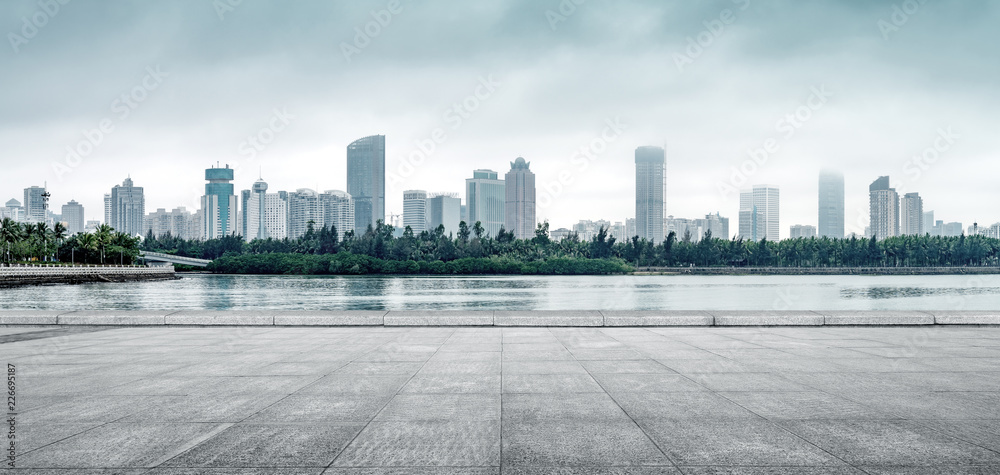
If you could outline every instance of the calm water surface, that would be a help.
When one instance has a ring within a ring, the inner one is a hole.
[[[705,309],[710,310],[755,310],[788,309],[857,310],[868,309],[891,310],[1000,310],[1000,275],[962,276],[492,276],[430,277],[253,276],[190,275],[174,281],[45,286],[0,289],[0,309],[196,309],[379,310],[440,309],[529,310],[582,309],[631,310]]]

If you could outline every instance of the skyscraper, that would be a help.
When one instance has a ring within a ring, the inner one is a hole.
[[[461,201],[457,194],[435,193],[428,198],[427,203],[428,229],[433,230],[441,225],[445,226],[445,234],[456,233],[459,231],[459,224],[462,220],[461,213]]]
[[[817,231],[816,227],[809,225],[793,225],[790,229],[790,239],[803,238],[812,238],[817,236]]]
[[[636,232],[639,237],[658,244],[664,240],[665,190],[666,186],[665,161],[665,151],[662,147],[650,146],[643,146],[636,149],[635,153],[636,177]]]
[[[923,214],[923,227],[920,233],[923,235],[932,233],[933,228],[935,223],[934,212],[933,210],[929,211],[925,211]]]
[[[923,212],[922,199],[917,192],[907,193],[901,198],[900,215],[900,231],[901,235],[919,235],[923,234]]]
[[[336,190],[328,190],[319,196],[320,204],[322,208],[323,226],[336,230],[339,237],[344,235],[345,233],[355,231],[355,221],[354,212],[355,208],[352,196],[344,191]]]
[[[427,192],[423,190],[404,190],[403,215],[403,227],[410,227],[413,233],[418,235],[427,229]]]
[[[327,191],[321,194],[309,189],[299,189],[294,192],[287,194],[288,208],[288,238],[296,239],[307,233],[311,221],[314,231],[318,231],[324,227],[335,229],[339,237],[350,231],[355,231],[354,203],[350,194],[337,190]]]
[[[62,206],[61,215],[62,221],[66,223],[67,230],[67,234],[71,236],[78,233],[83,232],[85,223],[84,216],[84,207],[74,200],[73,200]]]
[[[739,236],[748,240],[758,241],[765,238],[770,241],[776,241],[780,239],[779,223],[780,219],[780,196],[778,187],[773,185],[755,185],[750,189],[741,190],[740,199],[739,222]]]
[[[215,239],[234,234],[239,232],[237,225],[238,208],[237,199],[232,182],[234,178],[234,170],[227,165],[223,168],[210,168],[205,170],[205,178],[208,182],[205,186],[205,195],[201,197],[202,219],[202,231],[204,239]]]
[[[894,188],[889,188],[889,176],[882,176],[875,180],[870,186],[870,232],[872,236],[882,239],[899,235],[899,197]]]
[[[505,227],[507,231],[512,231],[516,239],[531,239],[534,235],[536,219],[536,201],[535,174],[529,170],[530,162],[526,162],[524,158],[518,157],[511,165],[511,169],[505,176],[505,190],[506,194],[505,207]]]
[[[505,209],[506,197],[505,184],[503,180],[498,179],[498,172],[490,170],[480,169],[473,172],[473,178],[466,179],[466,194],[467,212],[469,220],[467,224],[472,229],[477,221],[481,223],[487,235],[495,237],[503,226],[506,218]]]
[[[141,236],[144,231],[145,208],[144,191],[142,187],[135,187],[131,178],[126,178],[122,185],[113,187],[110,196],[110,219],[111,225],[116,231],[124,233],[130,236]]]
[[[287,192],[267,193],[268,184],[260,179],[253,184],[252,190],[242,190],[241,195],[241,232],[247,242],[257,239],[284,239],[287,235],[287,217],[288,205]]]
[[[844,237],[845,198],[844,191],[844,179],[842,173],[832,170],[822,170],[819,175],[818,218],[818,236],[840,239]]]
[[[46,188],[43,187],[33,186],[24,189],[24,201],[23,205],[24,211],[24,221],[29,223],[46,222],[47,196]]]
[[[351,195],[355,206],[354,213],[355,222],[354,226],[357,232],[363,233],[369,225],[375,227],[377,220],[385,220],[385,135],[376,135],[360,139],[347,146],[347,193]]]
[[[111,225],[111,196],[109,193],[104,195],[103,199],[104,203],[104,217],[103,224],[107,225]]]

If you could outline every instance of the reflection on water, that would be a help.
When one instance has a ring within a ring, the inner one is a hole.
[[[992,287],[973,287],[967,288],[945,287],[871,287],[869,288],[846,288],[841,290],[841,296],[846,299],[882,299],[913,298],[929,296],[968,296],[988,294],[996,294],[1000,292],[1000,288]]]
[[[897,310],[968,309],[994,310],[1000,307],[1000,276],[578,276],[470,276],[450,277],[349,276],[237,276],[189,275],[179,280],[141,283],[97,283],[69,286],[49,286],[0,289],[0,309],[173,309],[194,308],[217,309],[333,309],[366,310],[437,309],[544,310],[561,309],[664,310],[708,309],[755,310],[789,309],[846,310],[875,309]]]

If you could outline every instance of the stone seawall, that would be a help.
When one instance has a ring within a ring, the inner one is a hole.
[[[9,287],[29,285],[58,284],[75,284],[91,282],[119,282],[153,280],[176,279],[173,266],[155,267],[115,266],[13,266],[11,267],[0,267],[0,287]]]
[[[755,327],[800,326],[893,326],[972,325],[1000,325],[1000,311],[715,311],[572,311],[346,311],[331,310],[313,311],[254,310],[213,311],[209,310],[99,310],[89,311],[11,310],[0,309],[0,325],[101,325],[134,326],[316,326],[324,327],[353,326],[403,327],[410,326],[467,327]]]

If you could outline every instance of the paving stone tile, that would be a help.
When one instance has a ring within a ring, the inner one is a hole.
[[[292,395],[284,398],[247,419],[247,423],[302,423],[334,421],[345,421],[368,422],[381,410],[391,398],[390,394],[367,395],[353,395],[349,397],[327,394],[321,395]]]
[[[238,424],[228,428],[189,450],[165,462],[163,467],[232,468],[325,467],[331,462],[362,428],[362,424],[340,423],[326,423],[317,425],[295,424],[286,425]]]
[[[845,464],[834,457],[768,421],[758,418],[696,419],[660,419],[642,418],[639,422],[642,427],[673,461],[679,465],[774,466],[815,466],[826,467]]]
[[[399,391],[403,393],[499,393],[501,389],[501,374],[458,374],[454,373],[426,374],[418,373]]]
[[[706,391],[702,392],[689,391],[682,392],[614,393],[615,399],[628,414],[638,420],[657,418],[689,419],[693,422],[698,420],[713,419],[748,419],[757,417],[750,411],[722,397]]]
[[[699,385],[696,379],[673,373],[597,373],[592,375],[608,393],[621,393],[670,392],[679,391],[705,391],[705,388]]]
[[[217,424],[133,424],[109,423],[25,454],[18,457],[18,465],[27,468],[135,468],[144,467],[181,448],[190,441],[207,434],[215,428]]]
[[[479,467],[500,466],[500,421],[387,421],[370,423],[333,463],[334,467],[408,467],[412,466]]]
[[[632,420],[612,421],[590,421],[559,419],[541,419],[514,424],[505,424],[503,428],[503,463],[505,467],[534,466],[583,466],[588,467],[646,465],[669,465],[669,461]]]
[[[376,417],[375,421],[463,420],[498,420],[500,416],[500,392],[490,394],[400,394],[395,396]]]
[[[390,375],[366,375],[335,373],[319,379],[311,384],[297,391],[296,394],[359,394],[363,393],[372,394],[394,394],[412,377],[408,374]]]
[[[1000,454],[951,437],[912,421],[894,420],[871,421],[867,420],[824,420],[820,421],[781,421],[782,425],[801,437],[841,459],[853,465],[892,466],[911,466],[1000,464]]]
[[[503,371],[506,375],[529,374],[586,374],[587,372],[584,366],[577,362],[573,361],[508,361],[503,364]]]
[[[564,393],[562,394],[508,394],[503,396],[503,417],[505,424],[518,424],[524,421],[530,421],[546,419],[563,420],[583,420],[587,421],[606,420],[629,420],[628,416],[609,395],[600,393]]]
[[[773,392],[721,392],[717,394],[767,419],[889,419],[898,417],[841,397],[821,392]]]
[[[605,392],[590,375],[584,374],[514,374],[512,375],[504,375],[502,382],[504,393],[558,393],[581,392]]]

